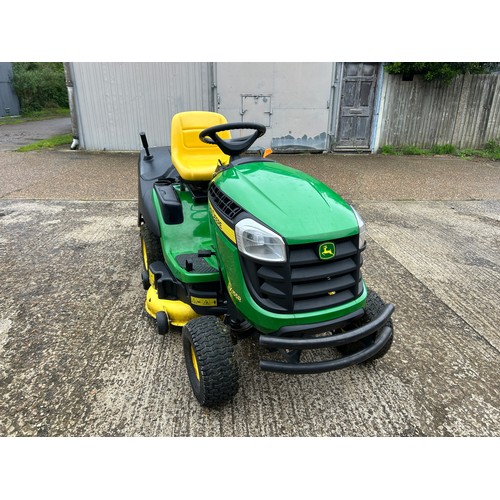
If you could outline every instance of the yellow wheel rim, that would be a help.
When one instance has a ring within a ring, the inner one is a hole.
[[[143,262],[145,269],[146,270],[148,270],[148,261],[147,256],[146,245],[144,239],[141,238],[141,246],[142,250]]]
[[[195,353],[193,346],[191,346],[191,357],[192,363],[197,379],[200,380],[200,378],[198,366]]]

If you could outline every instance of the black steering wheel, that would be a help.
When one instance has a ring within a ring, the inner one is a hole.
[[[226,154],[230,156],[236,156],[241,154],[248,150],[252,144],[266,132],[266,127],[262,124],[247,122],[237,122],[233,123],[227,123],[210,127],[202,131],[199,135],[200,140],[208,144],[215,144]],[[242,129],[247,129],[254,130],[254,133],[240,138],[225,140],[218,136],[217,133],[230,130],[240,130]]]

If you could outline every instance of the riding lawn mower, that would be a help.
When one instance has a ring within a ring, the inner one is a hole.
[[[267,131],[264,125],[246,122],[230,123],[221,114],[203,111],[188,111],[174,115],[171,128],[171,147],[149,147],[146,135],[141,133],[142,146],[138,163],[138,213],[143,263],[142,281],[146,294],[145,309],[156,321],[158,333],[162,335],[180,328],[187,372],[194,395],[202,406],[219,406],[235,397],[239,386],[238,368],[234,345],[248,337],[256,339],[261,347],[260,369],[287,374],[309,374],[333,371],[380,358],[388,352],[393,341],[392,304],[385,304],[376,292],[367,289],[361,274],[363,252],[366,248],[365,225],[358,212],[329,187],[303,172],[269,159],[269,150],[250,153],[249,148]],[[305,351],[324,354],[318,359],[303,361]]]

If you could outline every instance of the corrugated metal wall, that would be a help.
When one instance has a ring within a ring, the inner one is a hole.
[[[139,150],[141,146],[139,132],[145,130],[150,146],[170,145],[170,118],[177,112],[189,110],[211,110],[213,105],[211,101],[211,70],[210,63],[202,62],[138,63],[94,63],[78,62],[71,63],[73,72],[75,101],[78,117],[81,147],[88,150]]]
[[[500,137],[500,75],[464,75],[456,77],[449,85],[438,82],[425,82],[421,76],[416,75],[412,81],[403,81],[401,75],[393,75],[385,74],[382,101],[379,147],[384,145],[401,146],[411,145],[424,148],[440,144],[452,144],[460,148],[482,148],[488,139]]]
[[[11,83],[12,69],[12,63],[8,62],[0,62],[0,117],[7,116],[14,116],[20,114],[20,110],[19,101]]]

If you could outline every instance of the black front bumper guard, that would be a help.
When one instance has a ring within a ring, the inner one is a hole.
[[[391,326],[382,326],[387,322],[394,311],[394,306],[388,303],[379,316],[369,323],[349,331],[322,337],[308,337],[295,338],[287,335],[300,334],[312,334],[325,332],[341,328],[347,324],[363,315],[363,309],[332,321],[319,324],[286,327],[276,332],[272,335],[259,335],[259,345],[273,349],[284,349],[292,351],[300,351],[304,349],[316,349],[334,347],[359,341],[380,330],[374,343],[353,354],[331,360],[303,363],[290,361],[280,362],[282,361],[260,360],[260,368],[265,371],[293,374],[308,374],[328,372],[345,368],[349,366],[361,363],[369,359],[380,351],[392,337],[393,331]]]

